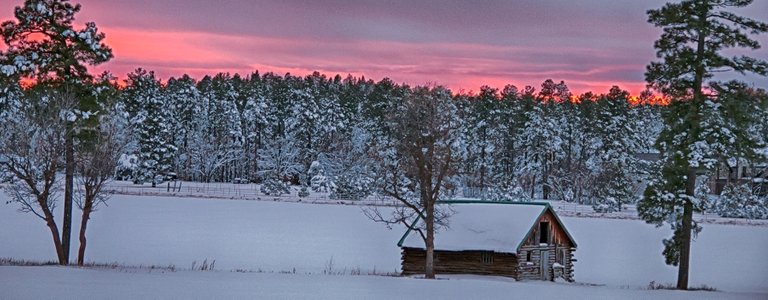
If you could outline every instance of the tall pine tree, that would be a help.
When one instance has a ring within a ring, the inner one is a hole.
[[[659,226],[666,221],[671,223],[674,233],[672,238],[664,241],[666,262],[679,266],[677,289],[687,289],[690,258],[690,248],[692,233],[699,230],[692,218],[693,212],[702,206],[695,194],[696,181],[699,171],[707,167],[704,163],[710,155],[702,145],[707,143],[703,135],[706,129],[703,123],[708,104],[715,96],[704,82],[713,78],[715,72],[734,71],[744,74],[750,72],[766,76],[768,66],[767,62],[746,56],[727,57],[722,54],[723,50],[731,48],[758,49],[760,44],[748,35],[768,32],[768,24],[727,12],[728,8],[748,6],[753,0],[688,0],[677,3],[669,3],[658,9],[648,11],[649,22],[663,30],[661,37],[654,43],[659,61],[650,63],[645,74],[649,85],[665,94],[671,101],[665,120],[666,125],[656,145],[661,152],[663,165],[655,182],[646,190],[644,200],[638,205],[638,212],[643,219]],[[737,145],[738,141],[732,141],[731,146]]]
[[[161,85],[152,71],[148,72],[142,69],[138,69],[134,72],[129,74],[123,96],[127,99],[127,109],[131,117],[131,122],[135,127],[137,142],[139,165],[134,174],[134,180],[139,182],[150,181],[155,185],[155,177],[170,171],[173,163],[173,159],[177,148],[173,143],[171,122],[169,114],[170,110],[161,91]]]

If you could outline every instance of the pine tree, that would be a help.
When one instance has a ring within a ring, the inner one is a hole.
[[[464,118],[464,137],[467,148],[467,156],[464,161],[467,175],[466,184],[468,188],[473,190],[473,197],[486,198],[487,191],[497,186],[492,175],[494,170],[494,157],[497,152],[497,148],[502,146],[498,144],[502,139],[502,133],[500,129],[501,117],[501,102],[498,90],[484,85],[477,96],[469,98]]]
[[[170,78],[166,86],[163,91],[170,107],[171,112],[170,116],[173,129],[174,143],[178,149],[174,165],[174,170],[179,170],[178,176],[182,179],[187,180],[192,179],[193,174],[189,174],[193,164],[192,155],[193,150],[191,144],[200,137],[195,135],[195,118],[201,113],[200,100],[200,94],[196,87],[196,82],[186,74],[179,78]]]
[[[256,181],[256,175],[258,171],[258,151],[262,146],[262,144],[268,133],[267,103],[267,91],[269,87],[261,78],[257,71],[251,75],[241,93],[245,98],[245,103],[242,109],[245,140],[243,150],[246,161],[246,173],[249,181]]]
[[[593,167],[596,174],[592,192],[596,202],[594,206],[596,211],[609,212],[622,209],[622,205],[634,201],[634,179],[637,173],[637,166],[636,151],[641,147],[637,127],[632,126],[633,112],[630,108],[629,93],[614,86],[607,95],[602,96],[597,100],[594,122],[592,126],[597,138],[596,142],[592,146],[594,151],[591,158]]]
[[[699,169],[707,168],[706,161],[710,156],[701,145],[706,144],[703,123],[707,103],[712,101],[714,95],[708,95],[705,81],[713,78],[715,72],[734,71],[741,73],[750,72],[762,75],[768,74],[768,63],[748,56],[726,57],[721,52],[729,48],[759,49],[759,43],[748,36],[768,31],[768,25],[727,11],[731,7],[747,7],[752,0],[687,0],[676,3],[665,4],[662,8],[648,11],[648,21],[663,30],[661,38],[654,43],[658,56],[662,61],[652,62],[647,66],[646,79],[650,85],[670,97],[671,101],[665,119],[665,127],[657,143],[662,155],[663,166],[655,183],[646,190],[644,199],[638,207],[639,214],[645,221],[659,225],[670,219],[675,235],[664,243],[667,262],[679,266],[677,289],[687,289],[692,234],[699,231],[692,217],[694,210],[701,209],[701,203],[695,195],[696,180]],[[730,144],[738,146],[738,140]]]
[[[526,120],[520,135],[521,151],[523,155],[518,158],[518,167],[523,176],[527,177],[529,184],[531,198],[536,198],[535,187],[541,187],[543,198],[548,199],[552,186],[552,180],[555,174],[557,163],[562,160],[567,152],[565,148],[567,142],[564,129],[568,128],[567,120],[561,108],[556,103],[552,95],[548,94],[542,94],[543,99],[535,101],[529,110],[525,112]]]
[[[168,106],[161,91],[161,84],[155,77],[154,72],[148,72],[141,68],[129,74],[123,95],[126,99],[129,112],[131,116],[131,123],[135,125],[135,132],[137,140],[137,153],[139,164],[133,179],[138,182],[151,181],[153,186],[156,184],[155,180],[157,176],[166,174],[172,168],[176,147],[173,143],[173,136]]]
[[[514,160],[517,153],[517,137],[522,126],[519,121],[522,109],[522,101],[520,101],[517,87],[513,85],[506,85],[500,93],[500,114],[497,121],[501,137],[499,141],[499,151],[497,151],[494,160],[494,181],[500,185],[505,187],[516,186],[515,181]]]

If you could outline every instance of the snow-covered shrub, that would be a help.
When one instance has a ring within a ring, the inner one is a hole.
[[[719,199],[715,205],[715,210],[720,216],[725,217],[759,219],[768,219],[768,204],[765,197],[761,197],[754,195],[748,183],[742,185],[725,187]]]
[[[373,186],[373,182],[369,177],[363,176],[354,176],[342,175],[336,177],[331,188],[332,192],[329,196],[332,199],[357,200],[365,198],[371,194],[371,187]]]
[[[593,210],[600,213],[608,213],[617,211],[620,205],[618,201],[613,197],[606,197],[597,200],[592,206]]]
[[[310,185],[311,189],[315,192],[329,192],[331,184],[328,178],[325,174],[325,169],[319,161],[313,161],[310,166],[308,173],[310,177]]]
[[[117,179],[126,180],[132,177],[138,167],[138,157],[135,155],[122,154],[119,159],[117,164],[116,171],[116,175]]]
[[[496,201],[525,202],[530,202],[531,200],[528,193],[526,193],[522,187],[516,186],[501,186],[499,187],[490,187],[485,195],[487,200]]]
[[[308,197],[310,193],[307,187],[308,186],[302,186],[298,193],[298,197]]]
[[[330,185],[327,177],[321,174],[317,174],[319,175],[312,176],[310,180],[310,184],[313,191],[318,192],[328,192],[330,189]]]
[[[272,178],[269,178],[264,181],[260,188],[261,193],[272,196],[279,196],[285,194],[290,194],[289,184],[286,182]]]

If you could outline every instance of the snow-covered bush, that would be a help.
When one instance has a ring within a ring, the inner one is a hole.
[[[267,178],[263,183],[260,188],[261,193],[271,196],[279,196],[285,194],[290,194],[289,184],[286,182],[272,178]]]
[[[138,162],[138,157],[135,155],[122,154],[119,159],[117,164],[116,171],[116,177],[119,179],[126,180],[132,177],[138,167],[137,160]]]
[[[526,193],[522,187],[516,186],[501,186],[497,187],[490,187],[485,195],[486,199],[493,201],[499,201],[522,202],[530,202],[531,200],[528,193]]]
[[[336,177],[331,189],[332,193],[328,196],[332,199],[357,200],[365,198],[371,194],[371,188],[373,185],[371,178],[363,176],[356,176],[342,175]]]
[[[310,183],[311,189],[315,192],[329,192],[331,184],[328,178],[325,174],[325,170],[319,161],[313,161],[310,166],[308,173],[310,177]]]
[[[620,203],[614,197],[605,197],[597,200],[592,206],[593,210],[600,213],[608,213],[617,211],[619,207]]]
[[[308,186],[302,186],[299,191],[298,193],[298,197],[308,197],[310,193],[307,187]]]
[[[327,177],[321,174],[317,174],[317,175],[311,177],[310,182],[311,187],[313,191],[318,192],[328,192],[330,189],[330,185]]]
[[[761,197],[754,194],[748,184],[742,185],[725,187],[719,199],[715,205],[715,210],[720,216],[725,217],[759,219],[768,219],[768,204],[765,197]]]

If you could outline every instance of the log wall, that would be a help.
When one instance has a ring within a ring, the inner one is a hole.
[[[487,251],[435,251],[436,257],[434,264],[436,274],[467,274],[490,275],[510,277],[517,278],[517,266],[518,260],[515,254],[509,253],[502,253]],[[425,249],[413,248],[402,248],[402,275],[425,274],[426,253]],[[483,254],[492,256],[492,263],[483,262]]]

